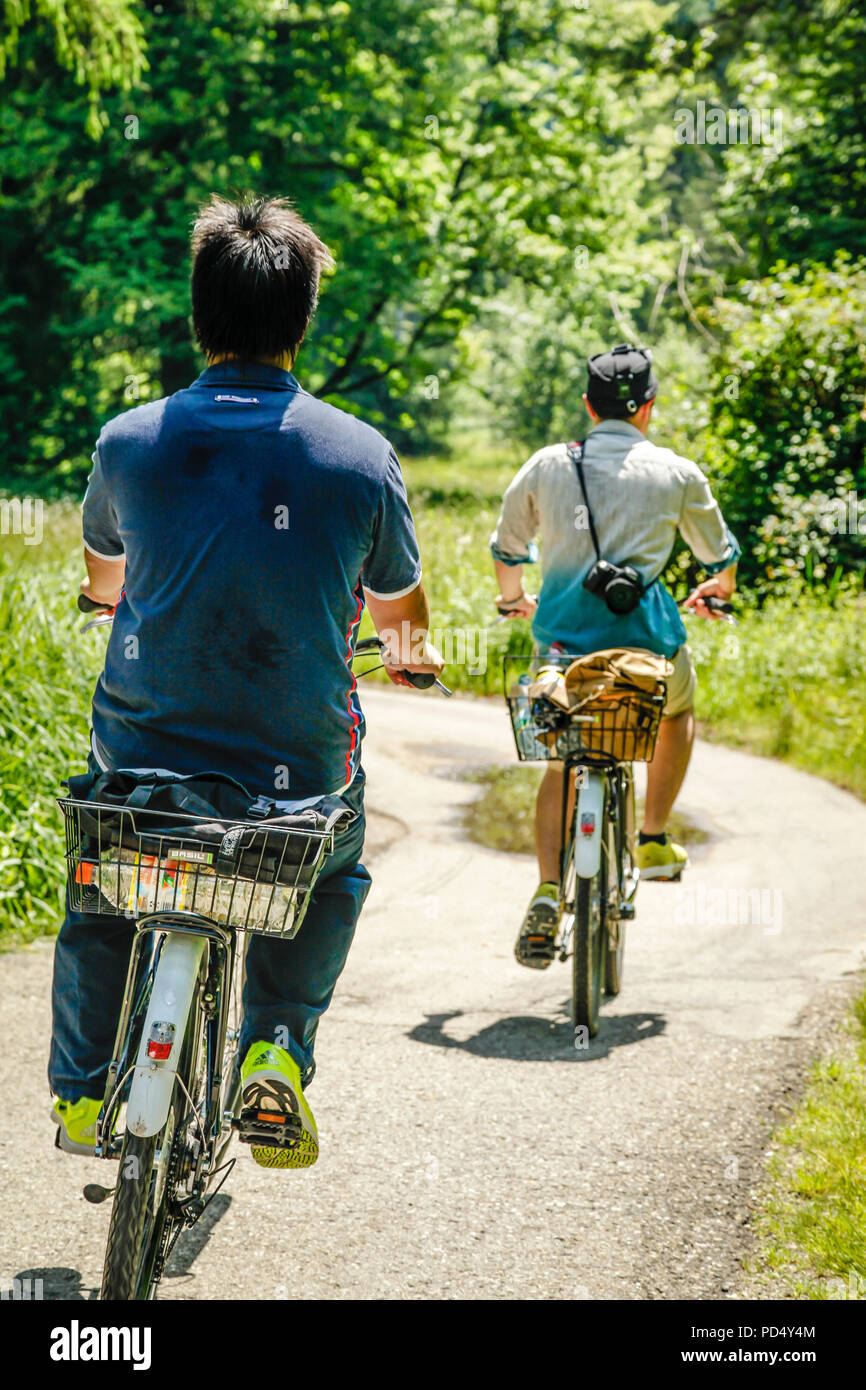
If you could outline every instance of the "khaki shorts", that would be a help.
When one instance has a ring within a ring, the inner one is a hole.
[[[667,699],[663,712],[665,718],[675,716],[690,710],[693,705],[697,681],[693,658],[688,644],[683,644],[671,659],[674,667],[673,674],[667,679]]]

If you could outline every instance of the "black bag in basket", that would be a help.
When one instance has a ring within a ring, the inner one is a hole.
[[[302,883],[312,875],[322,833],[344,831],[357,814],[338,793],[291,803],[251,794],[239,781],[214,771],[187,775],[115,769],[72,776],[65,783],[74,802],[94,802],[93,810],[81,804],[78,815],[81,834],[102,852],[114,845],[151,855],[170,853],[168,841],[213,853],[213,865],[218,875],[252,877],[264,882]]]

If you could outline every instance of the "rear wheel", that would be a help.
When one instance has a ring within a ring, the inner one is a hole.
[[[628,894],[631,890],[634,872],[635,803],[632,770],[630,765],[624,765],[619,769],[618,796],[618,816],[615,824],[609,824],[608,843],[609,848],[608,875],[608,915],[605,960],[605,991],[610,996],[616,996],[620,991],[622,984],[626,920],[618,916],[622,892]]]
[[[172,1238],[174,1224],[168,1209],[168,1179],[175,1136],[184,1114],[181,1088],[177,1084],[166,1123],[159,1135],[140,1138],[127,1131],[123,1141],[118,1180],[110,1222],[101,1293],[103,1301],[138,1301],[154,1298],[158,1280],[157,1267],[165,1243]]]
[[[185,1219],[174,1201],[179,1177],[188,1167],[188,1149],[191,1142],[197,1144],[197,1125],[183,1087],[176,1079],[166,1123],[158,1134],[141,1138],[126,1130],[121,1149],[118,1180],[111,1214],[100,1298],[104,1301],[144,1301],[154,1298],[166,1255]],[[178,1071],[192,1097],[199,1097],[202,1060],[202,1020],[197,989],[192,1001]]]
[[[576,883],[572,965],[572,1002],[574,1028],[585,1027],[590,1038],[598,1033],[602,982],[605,970],[607,865],[608,816],[606,803],[602,817],[602,848],[598,871],[592,878],[577,878]]]

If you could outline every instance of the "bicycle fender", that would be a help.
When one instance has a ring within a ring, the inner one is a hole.
[[[158,1134],[167,1119],[197,979],[207,942],[203,937],[169,934],[162,948],[146,1016],[127,1106],[126,1125],[131,1132],[141,1138]]]
[[[584,770],[582,784],[579,788],[577,797],[575,831],[575,864],[577,877],[592,879],[599,871],[601,855],[601,837],[605,787],[605,777],[603,773],[591,770]]]

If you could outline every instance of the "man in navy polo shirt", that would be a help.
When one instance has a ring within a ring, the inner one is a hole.
[[[318,1156],[317,1130],[302,1089],[312,1080],[314,1034],[344,965],[371,878],[360,862],[364,834],[361,744],[365,726],[349,661],[365,603],[379,631],[402,634],[385,656],[394,683],[405,684],[400,669],[440,674],[443,662],[426,637],[429,618],[414,527],[395,451],[377,431],[306,393],[290,371],[315,308],[321,270],[331,261],[326,247],[283,199],[232,204],[215,198],[203,209],[193,232],[192,304],[195,332],[210,364],[191,387],[110,420],[99,435],[83,509],[87,596],[117,610],[93,704],[90,767],[229,773],[251,792],[288,800],[340,792],[358,815],[322,871],[299,935],[291,941],[252,936],[247,955],[241,1056],[244,1093],[266,1108],[285,1107],[287,1086],[299,1110],[305,1133],[294,1149],[252,1148],[262,1166],[305,1167]],[[54,1026],[49,1072],[61,1147],[91,1153],[130,953],[130,922],[68,911],[57,942],[53,994]]]

